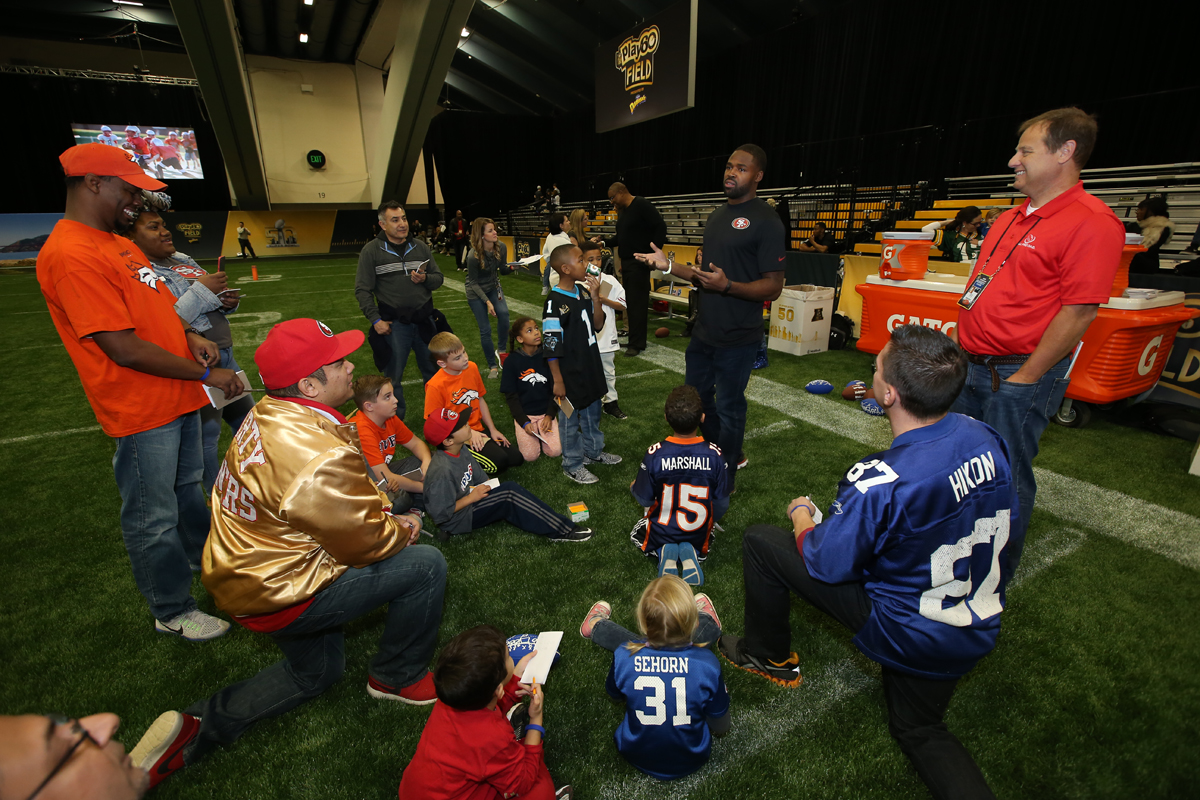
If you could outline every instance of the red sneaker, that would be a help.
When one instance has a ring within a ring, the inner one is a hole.
[[[590,640],[595,626],[600,620],[606,620],[611,618],[611,608],[610,604],[604,601],[598,601],[592,606],[580,627],[580,633],[583,638]]]
[[[427,672],[420,681],[398,690],[369,676],[367,690],[369,695],[376,699],[391,700],[413,705],[427,705],[436,702],[437,698],[433,680],[432,672]]]
[[[146,732],[130,754],[131,762],[147,771],[150,779],[149,788],[153,788],[164,779],[185,766],[183,751],[199,734],[200,718],[170,710],[159,716]]]

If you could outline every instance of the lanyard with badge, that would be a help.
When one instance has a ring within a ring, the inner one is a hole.
[[[965,309],[971,309],[991,281],[1001,270],[1015,251],[1016,247],[1033,231],[1043,218],[1039,217],[1024,236],[1019,236],[1017,240],[997,268],[991,275],[985,274],[988,266],[997,249],[995,246],[981,268],[977,276],[957,302],[959,306]],[[997,244],[1005,237],[1018,215],[1014,215],[998,239]]]

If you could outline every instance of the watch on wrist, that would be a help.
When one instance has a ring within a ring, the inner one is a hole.
[[[189,327],[185,329],[185,334],[194,334],[198,336],[203,336],[200,332],[193,327]]]

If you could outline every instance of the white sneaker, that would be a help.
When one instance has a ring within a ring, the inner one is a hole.
[[[549,287],[543,285],[541,291],[542,296],[548,296],[549,292]]]
[[[156,619],[155,627],[156,631],[179,636],[188,641],[206,641],[218,638],[224,635],[230,629],[230,623],[196,609],[194,609],[165,622]]]
[[[572,471],[568,471],[564,470],[564,474],[575,482],[582,484],[591,484],[596,483],[600,480],[583,465]]]

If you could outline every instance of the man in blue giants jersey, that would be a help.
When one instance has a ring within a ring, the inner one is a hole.
[[[662,557],[662,547],[673,544],[689,544],[701,558],[707,555],[711,543],[713,526],[728,510],[730,486],[728,467],[718,446],[696,434],[704,418],[702,401],[696,389],[686,384],[671,390],[665,405],[665,417],[675,434],[648,448],[631,489],[634,499],[646,508],[646,513],[632,531],[631,538],[646,555]]]
[[[992,428],[966,416],[946,413],[964,384],[968,364],[962,351],[943,334],[917,325],[899,326],[877,358],[874,395],[887,414],[894,437],[891,448],[854,464],[839,483],[837,497],[822,524],[814,525],[815,506],[804,496],[788,504],[793,532],[763,524],[748,528],[743,539],[746,637],[721,636],[719,652],[735,665],[786,686],[800,685],[799,658],[790,650],[789,595],[793,591],[855,632],[854,645],[881,665],[891,733],[936,798],[990,798],[994,796],[970,754],[942,721],[958,680],[995,646],[1013,564],[1010,556],[1025,528],[1016,526],[1018,506],[1005,443]]]

